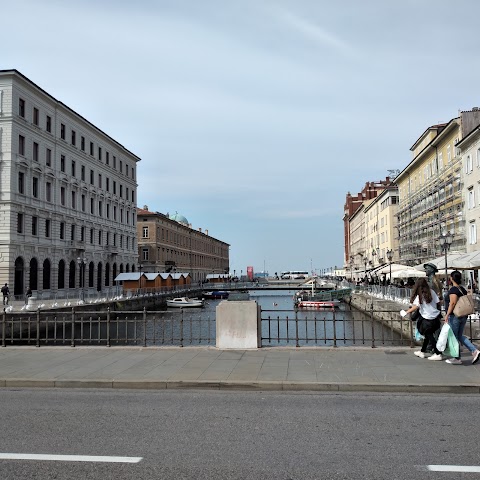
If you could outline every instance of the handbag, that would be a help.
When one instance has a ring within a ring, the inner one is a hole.
[[[475,304],[472,293],[467,293],[458,298],[454,308],[453,312],[456,317],[463,317],[468,315],[474,313],[475,309]]]

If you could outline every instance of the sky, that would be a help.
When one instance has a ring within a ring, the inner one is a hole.
[[[402,170],[411,160],[410,148],[428,126],[453,119],[459,112],[480,105],[480,75],[478,22],[480,3],[475,0],[334,0],[138,0],[134,2],[121,0],[18,0],[2,3],[2,47],[0,51],[0,69],[16,69],[141,158],[137,165],[138,207],[147,206],[152,211],[183,214],[194,228],[208,229],[211,236],[230,244],[230,269],[238,273],[252,265],[256,271],[317,270],[344,265],[343,210],[346,192],[359,193],[367,181],[381,181],[393,170]]]

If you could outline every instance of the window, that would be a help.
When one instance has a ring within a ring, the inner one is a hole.
[[[61,155],[61,157],[60,168],[61,172],[65,172],[65,155]]]
[[[60,224],[60,239],[65,239],[65,224],[66,223],[62,222]]]
[[[110,180],[107,176],[106,178],[106,191],[109,192],[110,190]]]
[[[52,153],[51,149],[47,148],[46,151],[46,166],[51,166],[51,161]]]
[[[120,183],[119,190],[120,188],[119,193],[119,195],[122,199],[123,193],[123,185],[121,184]]]
[[[477,234],[476,223],[474,222],[470,224],[470,244],[476,244],[477,242]]]
[[[65,187],[61,187],[60,190],[60,201],[62,206],[65,206],[65,195],[66,191]]]
[[[473,165],[472,156],[470,155],[468,155],[466,159],[465,169],[465,173],[468,174],[472,172],[473,170]]]
[[[45,222],[45,237],[49,238],[51,234],[51,221],[50,219],[46,219]]]
[[[90,184],[93,185],[94,185],[94,171],[92,170],[90,170]]]
[[[86,198],[84,194],[82,194],[81,199],[81,206],[82,212],[85,212],[86,205],[85,201],[86,203]]]
[[[33,110],[33,124],[37,126],[39,125],[39,112],[38,108],[34,107]]]
[[[102,175],[100,174],[98,174],[98,187],[101,188],[102,188]]]
[[[52,184],[49,182],[47,182],[46,185],[46,201],[51,202],[52,202],[52,194],[51,196]]]
[[[65,124],[62,123],[61,125],[60,132],[61,139],[65,140],[66,138],[66,129]]]
[[[25,176],[24,172],[19,172],[18,175],[18,191],[20,194],[24,194],[25,192]]]
[[[24,221],[24,217],[23,213],[18,213],[17,216],[17,233],[18,233],[22,234],[24,229],[23,226]]]
[[[120,173],[123,173],[123,163],[120,159],[119,166]]]
[[[98,245],[102,245],[102,232],[101,229],[98,233]]]
[[[93,216],[94,212],[94,200],[92,197],[90,200],[90,212]]]
[[[475,206],[475,200],[473,187],[468,190],[468,209],[473,209]]]
[[[108,151],[106,151],[106,165],[109,165],[110,164],[110,160],[109,159],[110,155]]]
[[[51,133],[52,121],[51,116],[46,115],[46,131],[50,133]]]
[[[84,165],[82,165],[81,168],[81,180],[84,181],[85,181],[85,178],[86,170]]]
[[[38,217],[34,216],[32,218],[32,236],[37,236],[38,234]]]
[[[76,238],[76,227],[73,223],[71,226],[71,239],[73,242]]]
[[[113,168],[116,169],[116,156],[112,156],[113,162]]]
[[[73,160],[72,159],[71,166],[71,174],[74,178],[76,175],[76,162]]]
[[[90,155],[93,156],[94,154],[94,146],[93,142],[90,142]]]
[[[113,194],[116,195],[116,181],[113,181]]]
[[[132,190],[131,195],[131,200],[134,204],[135,202],[135,191]]]
[[[143,230],[142,238],[149,238],[149,227],[147,226],[145,227],[144,225]]]
[[[82,226],[81,229],[81,239],[80,237],[81,242],[85,242],[85,231],[86,227],[84,226]]]
[[[85,137],[83,136],[81,136],[81,150],[84,151],[85,151]]]
[[[116,222],[117,218],[117,207],[115,206],[113,206],[113,218]]]
[[[110,219],[110,204],[106,204],[106,218],[109,219]]]
[[[102,201],[99,201],[98,206],[98,214],[101,218],[103,215],[103,205]]]
[[[76,193],[77,192],[73,191],[71,193],[71,205],[72,209],[76,209]]]
[[[37,177],[33,177],[32,182],[32,195],[34,198],[38,198],[39,193],[39,189],[38,187],[39,183],[39,179]]]
[[[94,229],[90,229],[90,244],[93,244],[94,242]]]
[[[25,118],[25,100],[21,98],[19,98],[19,115],[24,118]]]
[[[39,158],[39,145],[37,142],[33,142],[33,160],[37,162],[38,162]]]
[[[142,251],[142,259],[145,260],[149,260],[148,249],[149,248],[143,248]]]
[[[19,135],[18,150],[18,154],[24,156],[25,154],[25,137],[21,135]]]
[[[102,160],[102,148],[100,147],[98,147],[98,159],[101,160]]]

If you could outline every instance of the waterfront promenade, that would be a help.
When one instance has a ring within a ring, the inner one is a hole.
[[[9,347],[0,349],[0,387],[83,388],[154,389],[183,389],[187,388],[256,390],[348,392],[462,393],[480,394],[480,364],[471,365],[471,355],[465,354],[463,366],[453,366],[443,362],[420,359],[413,355],[414,349],[405,347],[391,348],[348,347],[334,348],[289,348],[279,347],[254,350],[220,350],[213,347],[109,347]]]

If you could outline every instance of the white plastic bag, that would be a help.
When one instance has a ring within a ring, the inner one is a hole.
[[[447,344],[448,336],[450,328],[449,324],[445,323],[442,327],[436,345],[436,347],[440,352],[444,352],[446,348]]]

